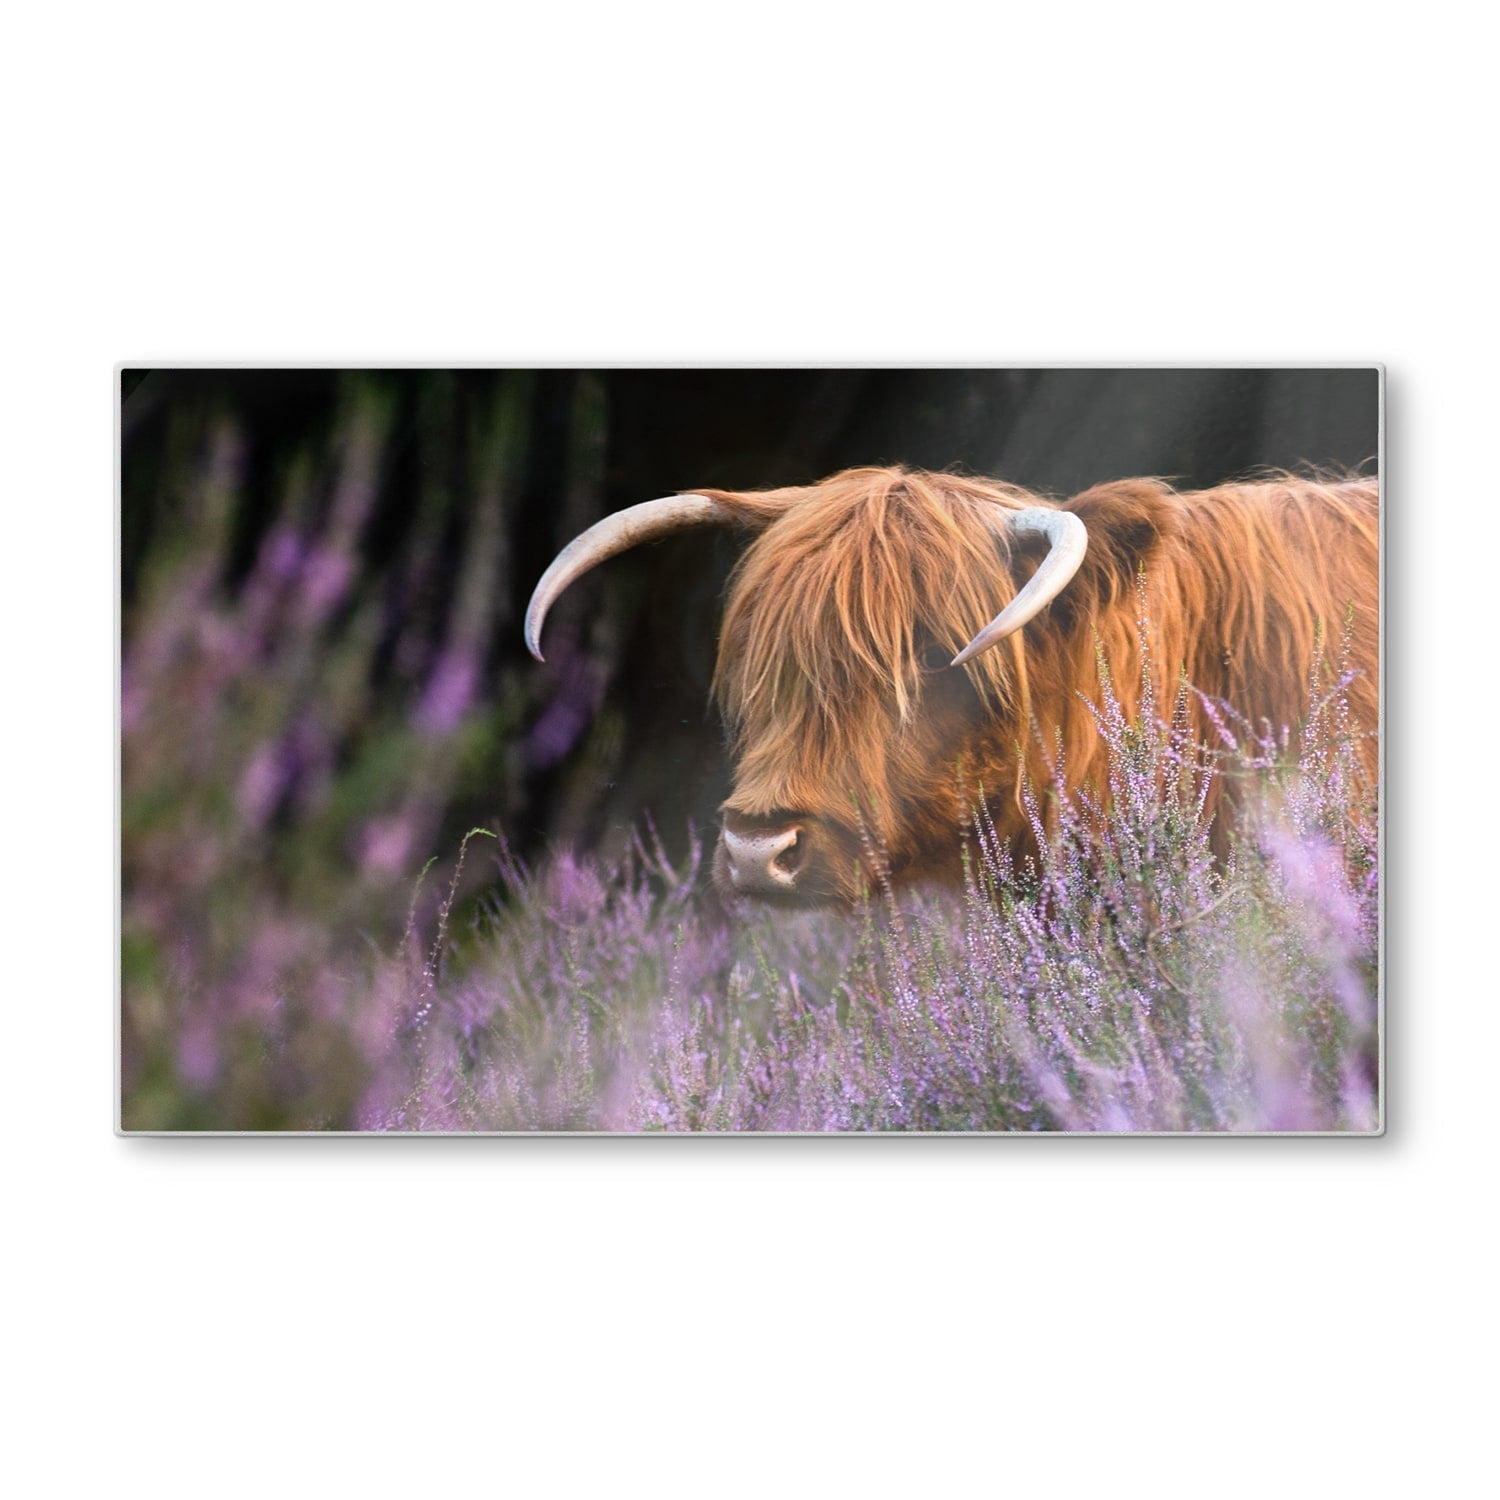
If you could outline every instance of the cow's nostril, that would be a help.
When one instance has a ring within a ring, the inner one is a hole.
[[[791,843],[774,857],[773,864],[787,875],[794,875],[802,862],[803,842],[799,836],[800,830],[793,830]]]

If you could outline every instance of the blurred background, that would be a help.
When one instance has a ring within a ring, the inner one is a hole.
[[[528,862],[558,844],[617,859],[648,817],[674,858],[712,821],[728,784],[717,724],[708,702],[720,597],[737,541],[719,530],[684,535],[615,559],[571,588],[548,619],[540,666],[524,650],[520,623],[531,588],[558,549],[605,512],[692,487],[755,488],[812,482],[851,464],[962,468],[1061,495],[1103,480],[1150,473],[1196,488],[1269,466],[1372,467],[1378,444],[1378,374],[1372,370],[386,370],[123,370],[120,381],[122,1067],[128,1126],[194,1126],[194,1096],[260,1076],[223,1058],[225,1011],[245,1016],[245,1048],[317,1011],[307,993],[339,971],[339,955],[399,942],[426,861],[440,860],[415,919],[427,919],[466,829],[484,825]],[[336,1114],[346,1028],[314,1027],[284,1042]],[[279,1071],[273,1093],[228,1102],[246,1129],[299,1118],[297,1069]],[[490,848],[474,850],[460,899],[479,899],[495,879]]]

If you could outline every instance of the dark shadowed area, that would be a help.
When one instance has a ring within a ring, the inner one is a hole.
[[[734,537],[718,530],[682,536],[619,557],[573,586],[548,618],[541,666],[523,648],[520,619],[534,582],[567,540],[609,511],[680,490],[807,484],[853,464],[955,468],[1062,495],[1105,480],[1151,473],[1197,488],[1269,467],[1373,470],[1378,441],[1378,374],[1372,370],[610,370],[511,371],[127,370],[121,374],[121,767],[123,1043],[128,1126],[346,1124],[362,1080],[358,1024],[318,1025],[317,985],[334,983],[345,954],[389,950],[409,927],[430,927],[466,830],[482,826],[524,862],[565,847],[620,861],[647,819],[673,862],[710,826],[728,784],[718,725],[708,704],[722,588],[737,555]],[[475,844],[454,891],[454,921],[494,886],[492,852]],[[210,993],[245,1024],[232,1034],[192,998]],[[252,1064],[273,1031],[281,1060],[271,1083]],[[412,892],[430,858],[439,862],[418,897]]]

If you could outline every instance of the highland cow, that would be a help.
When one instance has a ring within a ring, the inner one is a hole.
[[[564,548],[537,586],[526,617],[526,642],[537,659],[545,612],[574,578],[619,551],[683,527],[730,523],[754,535],[729,584],[714,682],[734,757],[733,791],[723,805],[714,876],[723,889],[794,906],[855,898],[876,882],[961,879],[961,831],[983,798],[999,839],[1021,849],[1032,836],[1023,785],[1045,786],[1058,767],[1067,787],[1107,797],[1098,718],[1101,662],[1127,715],[1140,711],[1143,642],[1159,679],[1187,682],[1198,732],[1208,738],[1201,697],[1225,704],[1252,726],[1296,727],[1307,711],[1310,680],[1341,653],[1355,674],[1346,692],[1366,777],[1375,786],[1378,673],[1378,483],[1369,479],[1326,481],[1285,476],[1181,494],[1155,478],[1104,483],[1060,503],[999,482],[898,468],[857,468],[813,485],[756,492],[705,491],[650,501],[605,518]],[[1214,777],[1206,806],[1222,837],[1231,825],[1233,798]]]

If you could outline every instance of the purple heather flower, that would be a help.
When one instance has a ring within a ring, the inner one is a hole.
[[[416,712],[416,723],[420,732],[429,738],[440,738],[452,733],[460,723],[472,700],[479,679],[479,663],[471,651],[449,651],[441,655]]]

